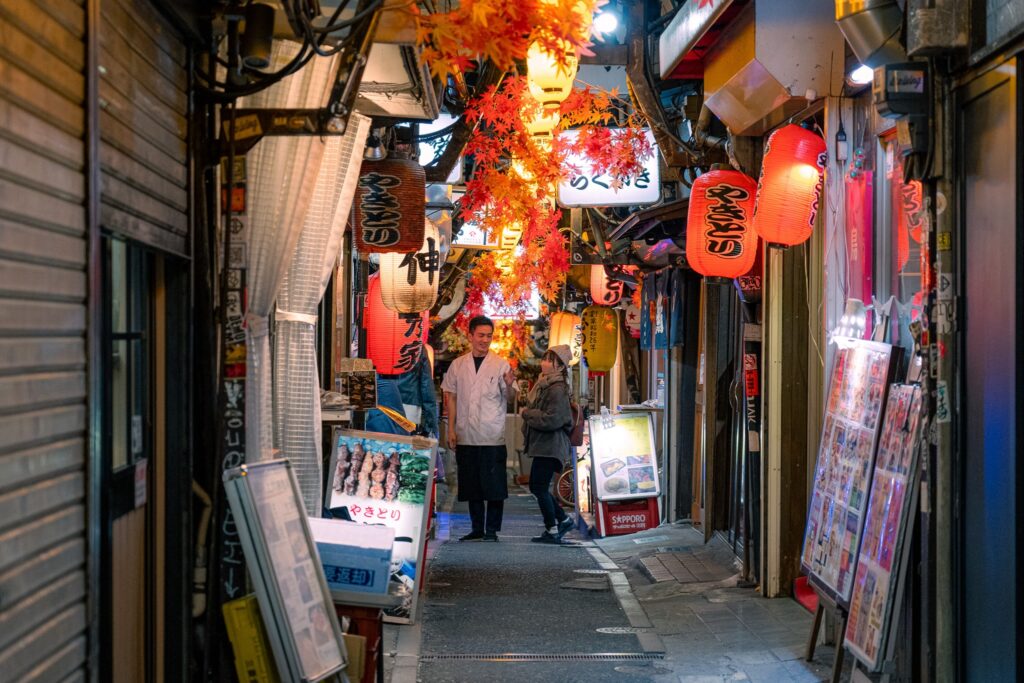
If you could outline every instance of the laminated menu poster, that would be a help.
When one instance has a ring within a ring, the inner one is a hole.
[[[385,612],[387,621],[410,624],[415,615],[418,590],[418,578],[423,570],[425,542],[437,449],[437,440],[337,428],[334,432],[332,455],[328,475],[326,506],[336,518],[346,515],[356,522],[388,526],[395,530],[395,544],[393,548],[389,592],[403,596],[402,605]]]
[[[239,535],[271,648],[281,680],[299,682],[322,680],[341,670],[346,664],[347,656],[332,601],[311,535],[307,517],[294,474],[287,460],[272,460],[243,466],[224,472],[225,491],[239,531]]]
[[[660,495],[660,484],[655,449],[652,420],[648,412],[610,415],[594,415],[589,418],[589,431],[595,489],[599,500],[610,501],[652,497]]]
[[[893,364],[894,348],[887,344],[857,340],[844,340],[840,349],[836,352],[814,476],[810,506],[807,518],[801,564],[815,586],[842,606],[848,606],[859,547],[882,413]]]
[[[922,389],[918,386],[893,384],[890,388],[874,469],[874,477],[868,504],[845,636],[846,647],[872,671],[880,670],[885,659],[902,592],[908,552],[904,542],[909,535],[916,501],[922,402]]]

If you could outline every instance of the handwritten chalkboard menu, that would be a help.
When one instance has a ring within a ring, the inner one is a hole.
[[[237,522],[242,545],[270,644],[281,680],[301,682],[319,681],[345,668],[347,656],[334,608],[310,530],[305,510],[295,477],[287,460],[275,460],[244,465],[224,473],[225,492]]]
[[[871,670],[878,671],[885,660],[902,591],[908,553],[904,542],[909,534],[916,501],[922,402],[922,389],[918,386],[893,384],[890,388],[874,469],[874,474],[857,565],[845,636],[846,647]]]
[[[836,353],[816,465],[810,506],[807,518],[801,563],[813,585],[843,607],[848,607],[863,526],[875,452],[887,390],[891,377],[894,351],[891,345],[860,340],[844,340],[841,349]]]

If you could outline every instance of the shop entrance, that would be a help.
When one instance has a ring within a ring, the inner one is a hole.
[[[1019,566],[1020,478],[1017,467],[1022,452],[1016,429],[1020,415],[1018,350],[1021,315],[1017,301],[1021,280],[1020,197],[1018,120],[1019,102],[1016,84],[1016,59],[988,72],[964,88],[960,106],[962,202],[963,266],[965,305],[958,318],[965,321],[963,374],[965,395],[962,404],[961,486],[963,518],[959,545],[963,580],[960,592],[961,662],[966,662],[963,681],[1016,680],[1021,665],[1018,643]]]

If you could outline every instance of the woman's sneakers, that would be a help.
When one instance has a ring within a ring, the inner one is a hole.
[[[557,534],[559,539],[575,527],[575,523],[572,517],[567,516],[557,524]]]
[[[530,539],[533,543],[556,544],[560,544],[561,542],[560,536],[556,533],[552,533],[546,529],[543,533],[536,537]]]

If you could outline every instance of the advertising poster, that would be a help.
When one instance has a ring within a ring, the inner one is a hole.
[[[872,671],[881,669],[899,603],[900,581],[904,574],[906,559],[904,540],[908,535],[915,506],[922,394],[919,386],[893,384],[890,390],[875,463],[873,484],[869,498],[845,636],[846,647]]]
[[[806,525],[801,564],[813,584],[844,607],[848,606],[860,542],[881,418],[890,378],[893,350],[891,345],[860,340],[845,340],[835,358],[814,475],[811,500]]]
[[[615,501],[660,496],[660,483],[656,458],[652,419],[648,412],[635,414],[597,415],[589,417],[589,429],[594,481],[598,499],[602,501]]]
[[[336,429],[334,433],[333,450],[329,472],[326,506],[335,518],[349,518],[355,522],[388,526],[395,530],[395,542],[392,557],[390,593],[403,596],[403,604],[386,612],[387,620],[400,623],[410,623],[415,615],[418,579],[422,566],[437,447],[436,440],[379,433]]]

